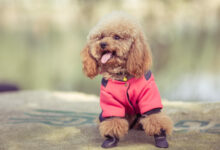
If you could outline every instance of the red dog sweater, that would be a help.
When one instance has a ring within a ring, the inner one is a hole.
[[[159,108],[159,109],[163,108],[160,95],[156,83],[155,83],[153,74],[152,74],[150,70],[148,73],[144,75],[140,78],[132,78],[125,82],[124,81],[112,80],[113,79],[105,80],[103,77],[102,82],[100,96],[100,103],[102,111],[100,118],[115,117],[125,117],[125,114],[143,114],[152,110]]]

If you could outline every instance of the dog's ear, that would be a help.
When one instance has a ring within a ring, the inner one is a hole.
[[[151,50],[150,49],[145,39],[143,34],[141,33],[140,33],[137,38],[135,38],[131,46],[128,57],[127,64],[127,71],[132,75],[138,78],[139,77],[141,77],[144,73],[150,69],[152,62]]]
[[[98,65],[95,59],[93,58],[92,57],[89,52],[89,44],[87,44],[83,50],[81,52],[81,56],[83,67],[83,71],[86,75],[87,76],[90,78],[91,78],[95,77],[98,73]]]

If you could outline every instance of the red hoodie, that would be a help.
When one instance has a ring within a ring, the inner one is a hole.
[[[107,117],[125,117],[125,114],[143,114],[151,110],[158,108],[163,108],[163,106],[161,102],[161,98],[158,89],[154,80],[154,77],[150,71],[148,73],[144,75],[140,78],[132,78],[125,82],[124,81],[112,80],[113,79],[106,80],[103,78],[101,87],[100,98],[100,103],[102,110],[101,118],[102,117],[106,118]]]

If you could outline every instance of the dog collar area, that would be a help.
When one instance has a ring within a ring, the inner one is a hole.
[[[127,77],[124,76],[123,81],[126,82],[127,81]]]
[[[114,80],[117,81],[121,82],[125,82],[129,81],[129,80],[134,78],[134,76],[128,75],[129,76],[124,76],[122,80]],[[145,79],[148,80],[149,80],[152,74],[151,70],[147,71],[144,75]]]
[[[124,80],[119,80],[115,80],[110,78],[108,79],[102,78],[102,82],[101,82],[104,87],[106,87],[106,86],[108,82],[108,80],[112,80],[110,81],[118,84],[125,84],[125,86],[126,86],[131,83],[134,82],[140,78],[136,78],[132,76],[128,76],[128,77],[125,76]],[[150,70],[146,73],[146,74],[141,77],[142,78],[146,78],[144,79],[149,80],[150,79],[152,74]],[[127,81],[124,81],[126,80],[127,78]]]
[[[122,80],[118,80],[116,81],[127,82],[129,80],[133,78],[133,76],[124,76]]]
[[[126,82],[130,79],[134,77],[130,75],[126,76],[125,73],[119,72],[121,73],[117,73],[117,75],[119,75],[123,76],[123,79],[122,80],[118,80],[116,81],[121,81]]]

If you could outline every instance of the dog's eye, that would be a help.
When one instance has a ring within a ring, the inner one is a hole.
[[[116,35],[114,35],[114,39],[117,40],[121,39],[120,38],[120,36]]]

